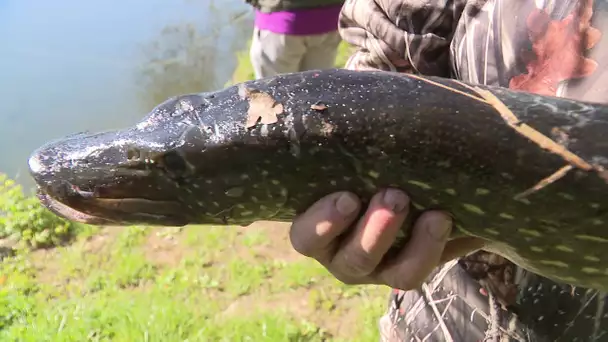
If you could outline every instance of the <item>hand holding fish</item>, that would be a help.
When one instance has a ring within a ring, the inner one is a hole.
[[[409,199],[405,193],[396,189],[386,189],[377,193],[371,200],[362,217],[356,221],[362,208],[360,199],[350,192],[338,192],[328,195],[314,204],[304,213],[295,219],[291,227],[290,238],[293,246],[299,253],[315,259],[325,267],[338,279],[347,284],[382,284],[405,290],[416,288],[435,267],[443,263],[483,247],[483,239],[467,237],[447,241],[453,226],[450,216],[440,211],[430,211],[423,213],[415,223],[410,240],[397,254],[386,257],[408,215]]]

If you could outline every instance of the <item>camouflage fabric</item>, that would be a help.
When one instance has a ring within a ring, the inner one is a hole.
[[[355,70],[385,70],[455,78],[469,82],[501,86],[524,91],[596,102],[608,102],[608,77],[604,63],[607,51],[604,36],[608,2],[585,0],[347,0],[342,10],[339,29],[344,40],[358,47],[344,67]],[[486,251],[479,251],[457,261],[450,262],[436,269],[419,289],[410,291],[393,290],[390,298],[388,311],[379,324],[383,341],[608,341],[608,311],[604,294],[555,282],[523,270],[500,256]]]

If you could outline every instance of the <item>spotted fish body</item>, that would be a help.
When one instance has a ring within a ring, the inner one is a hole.
[[[32,175],[37,182],[41,201],[57,214],[73,220],[101,224],[143,224],[158,225],[211,224],[247,224],[257,220],[289,221],[322,196],[338,190],[350,190],[367,199],[381,187],[393,186],[404,189],[413,198],[413,218],[426,208],[443,208],[454,214],[456,225],[453,236],[476,236],[489,240],[488,249],[506,257],[522,267],[558,281],[601,290],[608,290],[608,205],[604,167],[608,165],[608,106],[511,91],[503,88],[473,86],[452,80],[373,71],[324,70],[288,74],[240,84],[215,92],[178,96],[159,105],[136,126],[122,130],[95,134],[77,134],[44,145],[29,160]]]

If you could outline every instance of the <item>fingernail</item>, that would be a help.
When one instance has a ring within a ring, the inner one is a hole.
[[[336,200],[335,205],[337,210],[341,215],[346,216],[353,214],[357,210],[358,204],[357,200],[352,194],[348,193],[344,193]]]
[[[435,239],[439,241],[443,241],[447,238],[451,231],[452,226],[452,222],[449,216],[440,214],[428,220],[428,230],[430,235]]]
[[[402,212],[406,207],[408,203],[408,199],[406,195],[402,191],[395,189],[386,189],[383,199],[384,204],[388,206],[393,212],[398,213]]]

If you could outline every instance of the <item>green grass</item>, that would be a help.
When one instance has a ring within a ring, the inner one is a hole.
[[[51,250],[36,251],[6,259],[0,266],[0,341],[353,341],[377,340],[376,323],[384,308],[388,289],[380,287],[349,287],[332,278],[320,265],[295,253],[290,247],[286,229],[260,226],[253,228],[192,226],[167,233],[166,229],[145,229],[138,227],[102,229],[99,235],[80,238],[72,245]]]
[[[338,281],[316,262],[298,255],[290,246],[287,225],[257,224],[249,228],[229,227],[191,226],[182,228],[110,227],[79,227],[71,244],[51,249],[39,250],[19,249],[16,255],[0,261],[0,341],[285,341],[378,341],[377,321],[385,310],[388,288],[376,286],[347,286]],[[241,62],[234,75],[233,81],[242,81],[252,77],[247,50],[239,56]],[[13,210],[22,224],[20,232],[28,229],[27,212],[19,208]],[[335,66],[341,67],[348,56],[349,47],[343,43]],[[34,232],[43,232],[45,227],[39,224]]]

